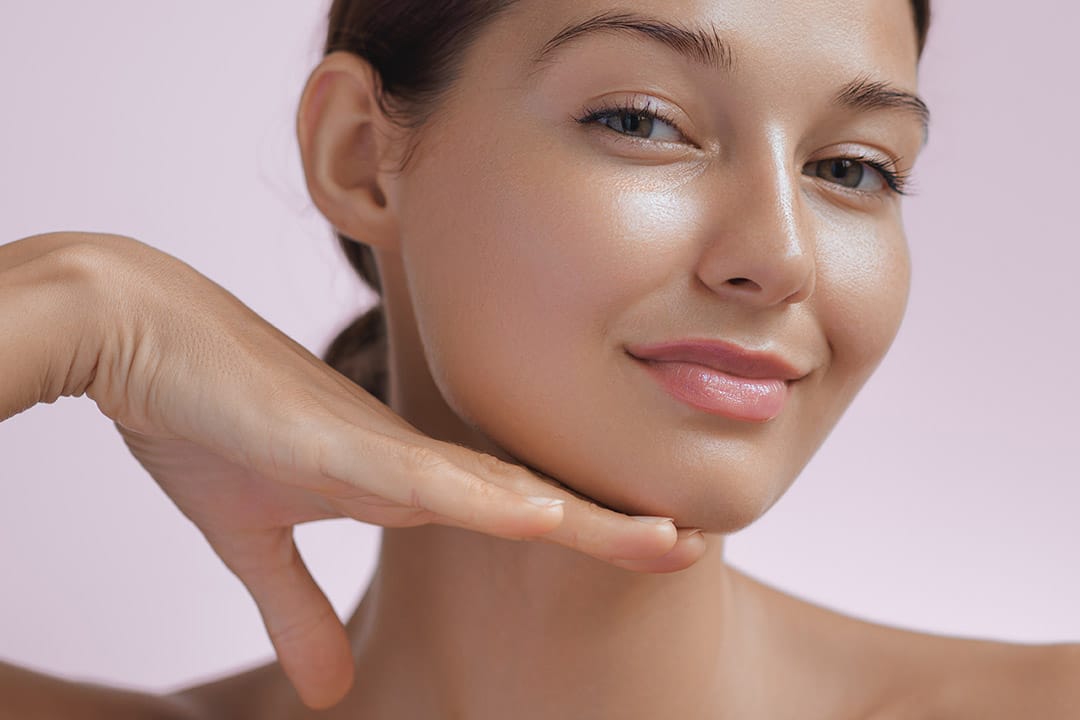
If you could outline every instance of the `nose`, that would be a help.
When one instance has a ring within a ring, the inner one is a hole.
[[[777,158],[766,168],[758,160],[757,169],[744,171],[737,178],[729,175],[722,184],[721,195],[712,204],[716,210],[711,217],[711,236],[699,259],[696,271],[701,281],[716,294],[733,301],[763,307],[803,302],[813,295],[816,276],[815,245],[812,231],[799,202],[798,178]]]

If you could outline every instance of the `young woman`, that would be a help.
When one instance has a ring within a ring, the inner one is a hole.
[[[906,304],[909,268],[899,198],[925,136],[928,113],[917,93],[916,70],[930,15],[926,2],[591,0],[338,0],[331,10],[326,58],[312,74],[300,105],[297,129],[310,194],[383,302],[333,343],[323,363],[188,266],[131,238],[61,232],[0,245],[0,313],[2,385],[0,419],[62,395],[88,395],[114,421],[134,454],[252,592],[280,662],[164,698],[65,683],[13,667],[0,668],[0,717],[371,718],[1064,718],[1080,716],[1078,647],[1009,645],[906,632],[845,617],[777,592],[723,563],[723,537],[762,516],[792,483],[890,346]],[[339,515],[385,526],[378,571],[359,608],[343,628],[291,543],[294,524]]]

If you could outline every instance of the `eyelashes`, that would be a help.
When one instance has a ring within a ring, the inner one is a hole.
[[[621,103],[586,107],[574,120],[582,125],[599,125],[628,140],[635,142],[696,145],[683,134],[674,118],[657,107],[652,101],[638,102],[627,100]],[[815,172],[803,172],[864,196],[878,194],[886,188],[897,195],[910,195],[911,171],[899,169],[900,158],[878,157],[862,154],[856,154],[826,158],[808,163],[806,168],[814,168]],[[857,188],[867,176],[867,170],[879,179],[881,187],[868,190]],[[848,176],[856,178],[856,186],[845,184]]]
[[[834,163],[841,161],[860,163],[871,168],[881,176],[888,187],[894,192],[900,195],[910,195],[911,171],[904,171],[899,168],[899,159],[888,158],[882,159],[860,154],[858,155],[824,159],[810,164],[815,165],[823,163]]]
[[[661,142],[680,142],[692,144],[679,129],[675,120],[649,102],[639,105],[629,100],[620,105],[608,105],[585,109],[583,117],[575,118],[578,122],[584,125],[595,123],[600,123],[621,134],[628,134],[635,130],[639,131],[644,127],[650,134],[655,128],[657,122],[667,126],[678,136],[676,140],[670,140]],[[612,119],[619,119],[624,132],[608,124]],[[631,135],[645,140],[640,135]]]
[[[890,159],[884,160],[864,155],[851,155],[826,158],[808,163],[803,174],[824,179],[829,182],[854,191],[870,194],[882,191],[887,187],[898,195],[907,195],[910,173],[896,169],[897,160]],[[869,177],[874,187],[861,190],[859,186]],[[849,177],[854,179],[855,185],[848,184]]]

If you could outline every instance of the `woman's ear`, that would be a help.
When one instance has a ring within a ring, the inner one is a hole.
[[[398,241],[396,219],[387,200],[386,185],[390,178],[386,170],[395,133],[377,101],[378,84],[376,72],[368,62],[351,53],[339,51],[327,55],[311,74],[302,95],[297,116],[297,133],[308,190],[317,207],[340,233],[378,249],[395,249]]]

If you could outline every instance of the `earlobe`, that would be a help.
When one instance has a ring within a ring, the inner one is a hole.
[[[374,69],[364,60],[350,53],[336,52],[327,56],[312,73],[302,94],[297,117],[297,134],[308,191],[317,207],[338,231],[353,239],[381,249],[392,249],[397,243],[396,225],[383,185],[389,180],[384,168],[390,137],[386,131],[388,123],[377,101],[377,78]]]

